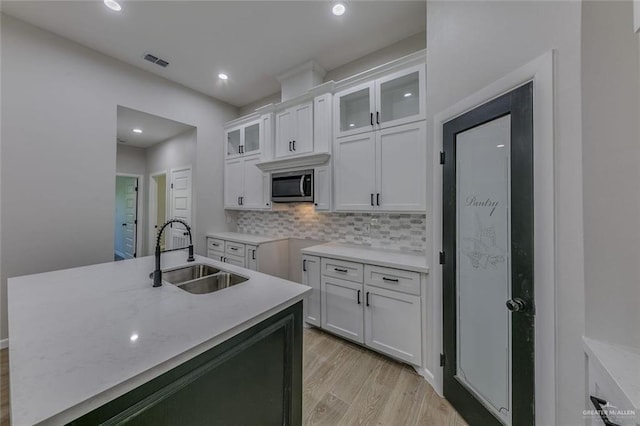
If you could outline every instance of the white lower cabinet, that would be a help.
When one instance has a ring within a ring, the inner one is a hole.
[[[237,266],[241,267],[245,267],[245,261],[244,257],[229,255],[228,254],[225,258],[224,262],[227,263]]]
[[[348,339],[360,343],[364,343],[364,330],[362,296],[362,284],[326,276],[322,276],[321,280],[322,328]]]
[[[422,317],[421,278],[419,273],[410,271],[316,256],[303,255],[303,283],[313,288],[305,313],[305,322],[318,326],[318,318],[314,312],[320,312],[320,326],[327,331],[355,342],[363,344],[372,349],[413,365],[422,365],[423,339]],[[318,280],[320,284],[320,295],[319,300],[315,297]]]
[[[366,345],[404,361],[417,365],[421,364],[421,329],[420,325],[421,311],[420,297],[370,286],[365,284],[365,341]]]
[[[247,245],[246,248],[246,255],[245,253],[246,265],[247,269],[249,269],[257,271],[258,269],[258,257],[257,251],[258,247],[256,246]]]
[[[316,256],[303,255],[302,278],[302,284],[312,287],[312,293],[304,300],[304,318],[307,323],[317,326],[321,326],[321,285],[320,262],[320,258]]]

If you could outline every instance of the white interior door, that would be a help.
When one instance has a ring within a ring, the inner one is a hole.
[[[183,220],[191,226],[192,214],[192,171],[190,167],[185,168],[171,170],[171,218]],[[175,223],[171,225],[171,239],[166,243],[172,248],[186,247],[189,243],[189,239],[184,226]]]
[[[116,176],[116,212],[115,235],[115,249],[116,255],[126,259],[135,257],[137,246],[137,200],[138,178],[125,176]]]

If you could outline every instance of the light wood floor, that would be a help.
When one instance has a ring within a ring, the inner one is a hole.
[[[438,426],[467,425],[448,402],[437,395],[428,383],[411,368],[353,344],[316,329],[304,329],[304,344],[303,423],[307,425],[378,425],[401,426],[419,425]],[[8,349],[0,350],[0,409],[1,413],[0,426],[9,426],[9,394]]]
[[[304,342],[303,424],[308,425],[378,425],[401,426],[419,425],[438,426],[445,425],[454,426],[466,424],[448,402],[438,396],[428,383],[411,368],[395,361],[316,329],[304,329]]]

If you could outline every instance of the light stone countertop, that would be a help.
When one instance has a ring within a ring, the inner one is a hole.
[[[425,255],[381,249],[377,249],[359,246],[336,243],[326,243],[302,249],[302,253],[305,254],[357,262],[366,263],[423,273],[428,273],[429,269]]]
[[[604,368],[616,384],[633,405],[640,418],[640,348],[634,348],[615,345],[589,338],[583,336],[584,346],[585,350],[590,357],[594,357]]]
[[[150,257],[101,264],[9,279],[8,284],[11,415],[13,425],[50,424],[63,424],[79,417],[198,355],[303,299],[310,288],[302,285],[196,255],[196,263],[204,263],[248,277],[248,281],[230,288],[196,296],[165,282],[162,287],[154,288],[148,274],[154,269],[154,257]],[[162,254],[163,269],[187,264],[185,251]]]
[[[205,237],[215,238],[241,243],[252,245],[258,245],[275,241],[285,240],[290,237],[274,237],[261,235],[249,234],[234,232],[213,232],[211,233],[207,233]]]

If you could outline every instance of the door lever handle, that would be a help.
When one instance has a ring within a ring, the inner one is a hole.
[[[527,303],[522,299],[517,297],[511,299],[506,302],[506,306],[510,311],[515,312],[519,312],[525,310],[527,307]]]

